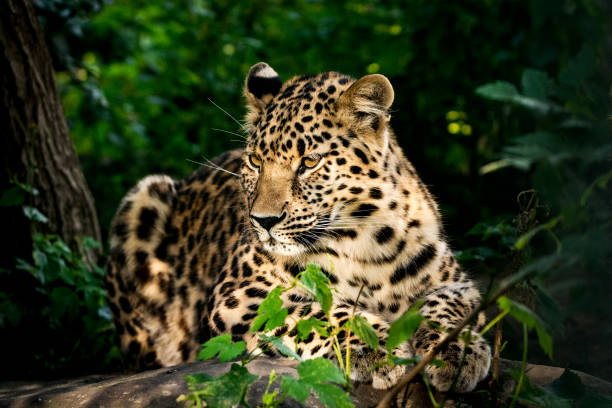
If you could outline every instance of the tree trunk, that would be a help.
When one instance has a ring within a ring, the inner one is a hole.
[[[80,250],[78,238],[86,235],[100,241],[100,231],[92,197],[90,193],[71,139],[56,87],[51,57],[45,42],[40,24],[30,0],[0,0],[0,127],[2,134],[0,156],[0,193],[11,187],[10,179],[33,186],[40,192],[28,202],[49,218],[47,223],[32,223],[24,216],[21,207],[0,207],[0,224],[5,237],[0,257],[0,267],[13,269],[16,257],[30,258],[33,226],[37,231],[57,234],[75,250]],[[91,254],[87,259],[95,262],[98,254]]]

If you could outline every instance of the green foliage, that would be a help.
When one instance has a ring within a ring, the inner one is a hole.
[[[552,338],[546,329],[545,324],[540,318],[527,307],[502,295],[498,300],[499,308],[503,311],[508,313],[521,323],[527,326],[527,328],[536,328],[540,346],[547,355],[552,358]]]
[[[332,305],[332,294],[329,286],[331,283],[326,274],[321,271],[320,267],[311,264],[307,266],[307,268],[301,275],[301,279],[300,281],[303,286],[314,298],[321,306],[325,314],[329,317],[329,312]]]
[[[286,375],[278,376],[272,371],[269,377],[268,385],[262,397],[263,407],[277,407],[288,395],[303,403],[313,391],[325,406],[335,408],[348,408],[353,406],[348,394],[335,384],[347,384],[347,376],[329,360],[324,358],[304,360],[293,350],[285,344],[282,337],[259,334],[261,341],[257,346],[260,350],[265,350],[272,346],[277,352],[301,362],[298,366],[298,379]],[[251,350],[246,357],[242,358],[240,366],[233,364],[230,373],[215,378],[205,374],[186,375],[190,394],[179,397],[178,401],[190,402],[199,407],[204,402],[211,407],[223,407],[242,404],[247,405],[244,399],[248,385],[259,378],[249,373],[246,367],[250,361],[257,358],[259,354]],[[285,324],[287,309],[282,308],[283,304],[281,297],[282,293],[299,286],[327,305],[329,311],[333,298],[329,287],[330,281],[318,265],[308,264],[306,270],[297,275],[289,287],[277,287],[269,292],[258,308],[258,313],[249,332],[270,331]],[[220,362],[228,361],[244,353],[246,345],[244,341],[233,342],[229,333],[212,338],[202,345],[203,349],[198,353],[198,359],[210,359],[218,354]],[[314,328],[325,337],[330,336],[330,322],[313,318],[297,320],[296,325],[299,329],[297,341],[306,338]],[[378,346],[378,339],[372,327],[361,316],[355,315],[347,323],[362,339],[375,348]],[[283,394],[277,391],[269,392],[272,385],[279,379]],[[333,326],[334,334],[342,328]],[[351,365],[348,358],[347,366]]]
[[[530,406],[541,408],[561,408],[565,407],[582,408],[598,408],[609,407],[612,402],[612,398],[598,394],[592,391],[587,393],[587,389],[578,375],[568,369],[566,369],[560,377],[553,381],[552,385],[545,387],[535,387],[531,385],[528,377],[525,377],[522,391],[519,395],[520,402]],[[520,376],[518,372],[514,371],[510,374],[516,379]]]
[[[379,340],[378,336],[376,332],[370,324],[360,315],[356,315],[350,319],[346,322],[348,328],[371,348],[377,352],[379,344]]]
[[[315,358],[317,359],[305,360],[298,367],[298,372],[300,380],[311,385],[316,384],[320,384],[324,382],[335,382],[341,384],[345,383],[345,377],[331,361],[324,358]]]
[[[503,105],[499,107],[508,114],[505,124],[509,135],[508,140],[497,148],[498,154],[480,169],[481,174],[494,178],[504,174],[522,174],[526,177],[524,190],[531,191],[535,201],[524,207],[521,202],[524,197],[518,196],[520,212],[517,223],[531,226],[521,231],[513,250],[524,250],[520,274],[529,279],[529,284],[522,287],[531,293],[540,314],[556,333],[566,332],[554,346],[561,349],[554,354],[566,364],[592,372],[600,371],[577,356],[580,350],[569,344],[572,337],[585,334],[564,323],[568,315],[579,321],[602,318],[607,302],[605,294],[612,285],[612,280],[605,264],[612,254],[604,236],[612,236],[612,212],[609,205],[610,156],[612,152],[611,123],[608,117],[611,105],[608,61],[612,50],[605,41],[612,29],[608,6],[603,6],[606,16],[600,15],[602,3],[588,3],[573,9],[581,16],[574,23],[575,30],[572,37],[559,37],[556,42],[564,47],[555,66],[525,63],[520,80],[520,87],[514,85],[515,79],[509,77],[477,87],[476,94]],[[561,21],[560,12],[532,6],[529,11],[545,21]],[[552,341],[539,322],[536,326],[540,343],[549,357],[552,351]],[[589,325],[592,338],[597,342],[599,326]],[[515,347],[509,347],[509,356],[515,357],[520,353]],[[564,299],[561,306],[558,299]],[[584,14],[578,11],[583,7]]]
[[[280,296],[283,291],[282,287],[278,286],[270,292],[258,308],[258,315],[254,321],[250,330],[252,332],[258,332],[265,323],[264,330],[267,332],[277,327],[279,327],[285,324],[285,320],[288,314],[288,310],[283,308],[282,307],[283,303]]]
[[[226,334],[218,336],[212,338],[202,345],[203,349],[198,354],[197,358],[201,360],[209,359],[214,357],[218,354],[219,361],[226,362],[233,359],[244,352],[246,348],[246,344],[244,341],[232,342],[230,334]]]
[[[329,334],[326,328],[328,325],[328,323],[313,317],[306,319],[302,319],[297,322],[296,326],[298,334],[298,340],[303,340],[307,338],[313,329],[322,337],[328,337]]]
[[[391,352],[400,344],[412,336],[416,330],[420,325],[424,318],[418,311],[422,303],[418,303],[407,311],[399,318],[394,322],[391,325],[388,332],[388,336],[386,344],[387,350]]]
[[[242,84],[249,66],[260,60],[267,60],[285,79],[294,74],[335,70],[356,76],[378,72],[390,77],[396,92],[394,127],[401,142],[452,218],[448,224],[457,237],[484,216],[512,211],[512,203],[501,203],[490,197],[490,187],[462,188],[473,183],[481,164],[488,163],[517,127],[472,92],[487,80],[504,79],[507,85],[520,78],[526,97],[539,101],[547,88],[540,86],[542,73],[549,76],[569,54],[578,52],[582,41],[601,38],[605,12],[598,12],[598,4],[551,7],[543,12],[529,2],[519,3],[508,0],[489,2],[460,1],[447,4],[397,0],[382,3],[378,0],[321,2],[214,2],[203,0],[186,2],[116,0],[104,7],[102,0],[36,0],[54,51],[62,98],[75,143],[98,205],[102,224],[105,229],[121,196],[144,174],[166,172],[179,177],[195,169],[186,159],[199,160],[241,145],[237,138],[214,129],[239,132],[237,124],[208,101],[208,97],[238,119],[243,116]],[[584,65],[577,64],[566,76],[578,74]],[[309,44],[296,53],[295,44]],[[511,176],[501,179],[517,186]],[[589,51],[585,51],[583,60],[588,63]]]
[[[286,375],[282,376],[281,383],[281,389],[285,392],[287,396],[291,397],[302,403],[306,401],[306,400],[310,394],[310,389],[297,379]]]
[[[318,358],[310,360],[305,360],[299,364],[298,368],[299,380],[289,376],[283,376],[281,382],[281,387],[287,396],[292,397],[301,402],[304,402],[312,390],[317,395],[324,406],[332,408],[346,408],[353,407],[352,402],[347,393],[340,388],[326,382],[335,382],[341,384],[345,382],[344,376],[332,362],[324,358]]]
[[[331,361],[321,357],[319,358],[302,361],[298,366],[299,380],[288,376],[283,376],[281,383],[281,387],[286,394],[303,403],[312,390],[318,397],[323,405],[330,408],[346,408],[353,407],[352,402],[347,393],[337,386],[326,383],[331,382],[344,384],[346,378]]]
[[[295,351],[290,348],[283,343],[283,339],[281,337],[260,335],[260,339],[264,340],[264,344],[268,343],[274,346],[275,349],[287,357],[293,358],[299,361],[303,360]]]
[[[560,333],[568,316],[599,322],[606,311],[612,279],[609,274],[611,223],[609,200],[611,143],[609,115],[611,6],[606,1],[476,1],[436,2],[411,1],[257,2],[166,1],[35,0],[53,54],[62,101],[80,159],[97,204],[104,234],[121,196],[144,174],[165,172],[179,178],[196,168],[190,161],[242,145],[238,138],[214,129],[240,133],[238,124],[209,102],[209,98],[238,119],[243,115],[241,88],[248,67],[261,59],[270,63],[285,78],[295,73],[314,73],[331,69],[357,76],[378,72],[389,76],[396,94],[392,122],[399,141],[441,204],[448,235],[453,238],[459,261],[476,275],[503,278],[518,248],[524,251],[520,278],[530,278],[527,286],[535,291],[538,314]],[[555,342],[555,347],[565,346],[563,364],[605,374],[605,364],[585,362],[569,325],[565,336]],[[17,321],[39,309],[35,306],[17,307],[10,293],[0,292],[4,323]],[[313,274],[302,283],[326,311],[331,303],[323,277]],[[519,191],[537,190],[539,205],[528,208],[531,231],[516,231],[523,211]],[[275,299],[259,322],[265,331],[284,322],[282,308]],[[298,323],[299,339],[313,331],[332,335],[328,321]],[[1,205],[24,205],[27,194],[15,186],[0,197]],[[508,356],[516,358],[519,341],[509,341]],[[396,327],[393,336],[406,337],[411,326]],[[45,221],[36,211],[28,210],[32,220]],[[33,276],[32,288],[40,284]],[[296,43],[307,46],[296,51]],[[600,332],[599,324],[589,330]]]
[[[249,372],[244,366],[236,364],[232,364],[229,372],[219,377],[215,378],[205,375],[186,376],[191,394],[181,396],[177,401],[188,401],[192,402],[199,407],[204,400],[208,407],[229,408],[245,403],[246,393],[249,385],[259,378]]]
[[[38,338],[44,338],[45,347],[38,347],[31,350],[32,356],[24,361],[30,370],[37,370],[39,375],[46,375],[50,372],[60,372],[87,364],[93,369],[100,369],[102,365],[107,365],[110,358],[119,356],[118,349],[113,345],[114,335],[110,310],[107,305],[102,281],[103,277],[103,269],[97,266],[87,266],[82,257],[70,249],[58,236],[35,233],[33,237],[32,263],[18,258],[16,267],[17,271],[29,275],[32,279],[31,284],[34,291],[29,298],[17,298],[11,293],[0,291],[0,307],[3,311],[0,321],[0,330],[7,335],[11,333],[18,337],[21,333],[36,332]],[[85,251],[101,245],[92,239],[84,239],[80,242]],[[37,307],[34,311],[33,301]]]

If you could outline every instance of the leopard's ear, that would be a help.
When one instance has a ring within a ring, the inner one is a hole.
[[[390,117],[388,111],[394,99],[394,91],[389,81],[385,76],[378,74],[371,74],[363,77],[352,84],[340,97],[336,103],[336,110],[345,123],[357,133],[374,133],[379,134],[384,128]]]
[[[264,62],[259,62],[251,67],[246,78],[244,91],[249,106],[249,110],[263,111],[265,107],[281,89],[283,82],[277,72]]]

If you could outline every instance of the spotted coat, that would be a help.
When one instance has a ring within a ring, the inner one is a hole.
[[[244,89],[248,107],[245,149],[227,152],[179,182],[163,175],[149,176],[138,183],[122,201],[112,225],[110,261],[105,282],[123,352],[135,367],[168,366],[195,359],[200,344],[213,335],[228,333],[254,347],[258,337],[248,331],[261,302],[276,285],[286,285],[309,263],[319,263],[337,290],[331,314],[333,322],[343,323],[355,309],[374,326],[383,344],[389,324],[421,299],[421,311],[434,325],[423,323],[410,341],[400,347],[397,353],[403,356],[423,355],[479,304],[479,291],[457,262],[445,238],[436,202],[403,154],[389,124],[393,90],[387,78],[372,74],[357,80],[335,72],[296,77],[285,82],[264,62],[250,69]],[[431,381],[440,391],[449,389],[464,353],[464,364],[454,388],[467,392],[486,376],[490,362],[490,347],[473,332],[474,342],[468,347],[461,340],[453,341],[437,356],[447,364],[425,369]],[[386,359],[385,351],[374,352],[356,338],[351,338],[355,380],[372,381],[376,388],[389,388],[404,372],[404,367],[369,369],[374,363]],[[283,301],[293,319],[324,315],[308,294],[296,288],[283,294]],[[303,357],[332,356],[331,341],[313,333],[295,349]],[[274,331],[294,348],[296,330],[291,323]]]

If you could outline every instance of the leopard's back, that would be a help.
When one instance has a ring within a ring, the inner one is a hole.
[[[195,359],[200,344],[210,336],[228,333],[236,340],[245,340],[248,350],[256,349],[260,337],[249,331],[262,301],[275,286],[287,286],[308,263],[318,263],[336,290],[329,317],[330,323],[342,326],[352,313],[358,313],[371,324],[384,345],[389,325],[417,302],[426,319],[411,338],[394,352],[401,357],[423,356],[477,307],[480,297],[477,287],[456,261],[444,234],[436,202],[404,154],[390,126],[390,108],[395,93],[389,81],[381,75],[369,75],[357,80],[336,72],[295,77],[285,82],[264,62],[251,67],[244,87],[248,107],[245,150],[228,152],[179,183],[166,176],[147,176],[124,198],[112,227],[111,256],[107,277],[108,291],[123,349],[136,366],[171,365]],[[456,339],[436,356],[447,363],[442,367],[428,367],[425,371],[434,387],[446,391],[454,382],[458,391],[469,391],[488,374],[491,350],[475,327],[466,329],[474,340],[470,346]],[[280,296],[289,315],[285,325],[273,331],[302,358],[334,357],[331,339],[314,332],[297,345],[295,322],[301,319],[323,319],[326,314],[305,290],[295,285]],[[388,359],[384,347],[375,352],[353,334],[342,331],[338,336],[353,336],[345,342],[354,350],[354,378],[384,389],[395,384],[405,368],[379,365]]]
[[[110,237],[110,255],[106,277],[107,296],[112,310],[121,348],[130,366],[140,368],[172,365],[194,359],[198,347],[209,335],[206,316],[208,294],[228,260],[230,254],[244,235],[244,203],[237,178],[241,151],[233,150],[214,160],[215,164],[201,167],[184,180],[177,181],[165,175],[152,175],[141,180],[123,199],[112,223]],[[224,168],[228,171],[215,170],[215,165]]]

